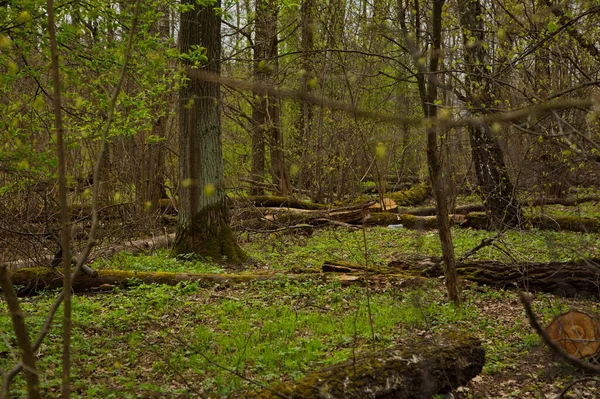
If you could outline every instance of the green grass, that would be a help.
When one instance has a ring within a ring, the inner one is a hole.
[[[358,351],[370,351],[393,346],[401,337],[458,329],[481,336],[487,352],[486,375],[497,375],[514,369],[530,351],[539,349],[540,342],[527,326],[521,314],[508,316],[506,304],[516,302],[514,293],[475,286],[465,291],[466,304],[458,309],[446,301],[442,282],[436,279],[417,289],[398,289],[394,285],[342,287],[339,283],[324,281],[317,275],[312,279],[297,281],[284,278],[228,287],[203,288],[194,282],[175,286],[145,285],[93,295],[76,295],[73,300],[73,398],[178,398],[195,397],[218,398],[231,396],[252,388],[240,375],[264,384],[298,378],[310,371],[348,358]],[[437,233],[373,228],[365,233],[336,230],[318,230],[313,237],[253,237],[243,245],[253,259],[248,268],[269,269],[284,272],[296,267],[319,269],[325,260],[340,260],[381,265],[396,257],[415,255],[440,256]],[[565,260],[586,256],[598,256],[598,236],[584,234],[529,231],[508,233],[497,242],[497,247],[487,247],[475,255],[475,259]],[[109,260],[95,263],[95,267],[165,271],[224,272],[228,267],[192,257],[174,260],[164,251],[151,256],[135,256],[120,254]],[[38,363],[45,397],[58,397],[60,385],[60,321],[59,317],[39,352]],[[21,300],[29,330],[34,336],[40,328],[56,293],[44,293],[40,296]],[[9,317],[2,301],[0,321],[0,369],[5,370],[13,365],[18,354]],[[458,257],[492,233],[456,228],[453,234]],[[551,296],[540,295],[534,304],[544,323],[570,307]],[[20,376],[13,385],[12,397],[26,397],[23,380]]]
[[[110,397],[110,387],[134,398],[141,381],[147,395],[185,396],[196,392],[208,397],[218,397],[243,388],[248,384],[212,362],[268,384],[282,378],[295,378],[312,369],[348,358],[353,351],[379,349],[391,346],[398,335],[417,330],[435,331],[445,325],[477,317],[478,311],[469,305],[458,310],[445,302],[439,290],[402,293],[372,292],[368,299],[362,287],[343,288],[337,283],[324,284],[319,281],[293,282],[282,280],[258,282],[220,296],[213,291],[199,288],[197,284],[181,284],[175,287],[142,285],[128,290],[93,296],[75,296],[73,306],[73,361],[75,397]],[[42,387],[53,393],[59,389],[60,330],[56,327],[50,335],[37,364],[43,374]],[[30,331],[38,331],[53,295],[45,295],[23,303]],[[12,342],[9,319],[5,315],[1,319],[0,352],[15,351],[7,343]],[[22,382],[15,385],[15,396],[24,394]],[[194,381],[192,392],[183,380]],[[2,358],[2,366],[7,367],[11,363]]]

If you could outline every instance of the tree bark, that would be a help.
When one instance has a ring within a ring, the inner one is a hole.
[[[473,161],[483,203],[492,226],[497,229],[502,229],[506,226],[515,226],[521,223],[521,208],[514,194],[514,189],[503,158],[503,154],[499,144],[489,124],[482,124],[478,126],[469,126],[469,132]],[[489,63],[486,47],[486,33],[487,29],[484,23],[484,13],[480,0],[463,0],[459,6],[460,13],[460,21],[463,32],[464,51],[466,76],[467,97],[469,101],[469,107],[474,114],[489,112],[493,105],[488,67]]]
[[[220,261],[224,258],[230,262],[239,262],[245,260],[245,255],[239,246],[229,226],[229,212],[226,199],[223,170],[221,124],[220,106],[221,96],[219,84],[194,78],[188,74],[190,81],[180,89],[179,110],[180,137],[179,142],[180,177],[181,181],[178,225],[173,254],[194,253]],[[221,19],[214,9],[220,6],[220,0],[212,6],[197,6],[192,10],[182,13],[178,47],[183,54],[193,50],[192,46],[202,46],[206,48],[207,61],[203,67],[207,72],[220,74],[221,40],[220,33]],[[184,0],[184,4],[197,4],[192,0]]]
[[[326,399],[392,398],[397,399],[428,399],[437,394],[446,393],[465,384],[482,371],[485,360],[485,352],[479,339],[457,333],[446,334],[418,340],[414,340],[393,348],[373,353],[360,354],[354,358],[322,370],[311,373],[299,381],[279,384],[271,388],[249,394],[248,398],[261,399],[279,398]]]
[[[40,398],[39,383],[39,376],[36,368],[34,352],[31,343],[27,330],[23,311],[22,311],[15,291],[5,266],[0,266],[0,284],[13,324],[13,328],[21,354],[27,386],[28,396],[29,399],[35,399]],[[3,390],[6,398],[8,398],[9,387],[4,385]],[[4,384],[9,385],[9,381],[5,379]],[[59,279],[59,286],[63,285]]]
[[[265,142],[268,142],[271,155],[271,168],[273,183],[277,186],[279,195],[286,195],[291,191],[289,179],[285,165],[283,137],[280,118],[280,106],[279,99],[261,92],[255,92],[256,101],[253,105],[253,119],[252,146],[253,150],[252,163],[252,178],[257,183],[264,182],[265,154]],[[254,47],[254,72],[256,80],[266,85],[275,86],[275,77],[278,72],[278,57],[277,16],[279,7],[278,0],[256,0],[256,9]],[[251,192],[254,195],[261,195],[264,190],[258,183]]]
[[[297,124],[298,130],[296,142],[299,150],[297,181],[299,190],[307,190],[311,188],[311,160],[310,149],[312,144],[311,133],[314,115],[314,105],[305,101],[300,103],[300,112]],[[315,77],[315,73],[313,63],[313,56],[311,52],[314,48],[314,22],[315,0],[303,0],[301,7],[301,38],[302,66],[301,89],[307,93],[312,91],[314,85],[311,80]]]
[[[438,232],[443,253],[446,286],[450,300],[456,304],[461,303],[460,292],[457,282],[455,257],[450,225],[447,194],[445,184],[442,178],[442,164],[439,158],[440,152],[438,146],[438,128],[431,124],[427,129],[427,159],[429,175],[436,201],[437,212]],[[432,42],[428,69],[422,66],[420,55],[418,49],[418,40],[411,39],[406,26],[405,12],[400,1],[401,24],[406,43],[412,54],[417,71],[417,78],[422,107],[425,119],[431,121],[437,117],[437,86],[433,80],[435,75],[439,72],[439,64],[441,52],[442,13],[445,0],[433,0],[431,31]],[[417,25],[416,30],[421,29]],[[419,35],[413,35],[416,39]]]

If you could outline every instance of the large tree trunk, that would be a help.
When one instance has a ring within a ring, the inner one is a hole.
[[[237,262],[244,259],[245,255],[237,243],[229,226],[229,212],[226,200],[223,171],[220,105],[221,99],[219,84],[192,78],[180,91],[179,108],[180,139],[179,144],[180,177],[181,181],[178,225],[176,240],[172,254],[195,253],[220,261],[224,258],[231,262]],[[213,6],[196,6],[193,10],[182,13],[179,41],[180,51],[185,53],[191,50],[192,46],[199,45],[207,49],[207,61],[203,69],[216,74],[220,73],[221,42],[220,35],[220,17],[215,11],[214,7],[220,7],[220,1]],[[196,4],[194,0],[185,0],[184,4]]]
[[[493,227],[501,229],[505,226],[514,226],[520,224],[521,214],[521,208],[514,194],[514,189],[503,158],[503,153],[497,140],[488,124],[468,127],[472,151],[472,155],[481,196],[490,221]],[[479,0],[465,0],[460,2],[460,20],[463,31],[465,62],[467,95],[469,108],[475,113],[489,112],[493,105],[488,67],[489,63],[488,54],[486,48],[486,36],[487,28],[484,22],[484,12]]]
[[[361,399],[365,398],[428,399],[437,394],[446,393],[465,384],[481,372],[485,361],[485,352],[479,339],[456,333],[448,333],[443,335],[408,342],[393,348],[373,353],[360,354],[355,358],[309,374],[297,382],[283,383],[266,390],[249,394],[249,398],[262,399],[279,398],[283,397],[309,399]]]

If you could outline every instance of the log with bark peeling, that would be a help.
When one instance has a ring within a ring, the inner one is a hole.
[[[442,335],[407,342],[396,347],[372,353],[361,354],[352,359],[309,374],[296,382],[283,383],[262,391],[251,393],[245,397],[257,399],[285,398],[306,399],[353,399],[376,398],[415,399],[430,399],[433,395],[446,393],[465,384],[481,372],[485,361],[485,352],[479,339],[460,333],[447,333]]]

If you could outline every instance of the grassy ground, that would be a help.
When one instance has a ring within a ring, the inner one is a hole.
[[[343,287],[338,283],[325,282],[316,275],[313,280],[291,281],[283,275],[295,267],[319,269],[325,260],[341,260],[380,265],[400,256],[418,255],[439,255],[439,245],[436,233],[374,228],[366,231],[320,230],[312,237],[242,236],[241,241],[253,260],[234,271],[273,270],[282,271],[282,278],[242,285],[205,288],[191,282],[174,287],[141,285],[133,289],[74,296],[73,371],[74,398],[215,398],[244,397],[244,393],[257,387],[252,383],[266,384],[298,378],[311,370],[349,358],[353,353],[391,347],[409,335],[426,335],[450,329],[460,329],[481,337],[487,352],[487,362],[482,374],[454,395],[463,398],[550,398],[581,373],[568,367],[556,364],[529,327],[514,292],[494,290],[465,283],[465,305],[458,309],[446,302],[442,281],[437,279],[411,289],[400,289],[396,283]],[[577,233],[528,231],[509,233],[475,255],[475,259],[517,260],[530,261],[563,260],[600,255],[600,237]],[[108,261],[97,262],[95,267],[137,270],[188,271],[220,273],[233,271],[224,266],[196,259],[172,260],[164,252],[150,256],[119,255]],[[40,350],[38,360],[45,397],[58,397],[60,385],[60,326],[58,321]],[[534,308],[544,323],[571,307],[598,313],[598,305],[595,301],[569,300],[538,293]],[[37,297],[23,300],[29,331],[37,333],[56,293],[45,293]],[[0,323],[0,369],[5,370],[17,360],[17,349],[3,302]],[[462,255],[492,233],[457,228],[454,232],[457,256]],[[575,386],[583,397],[600,397],[593,384]],[[17,379],[13,387],[13,397],[25,397],[23,379]]]

